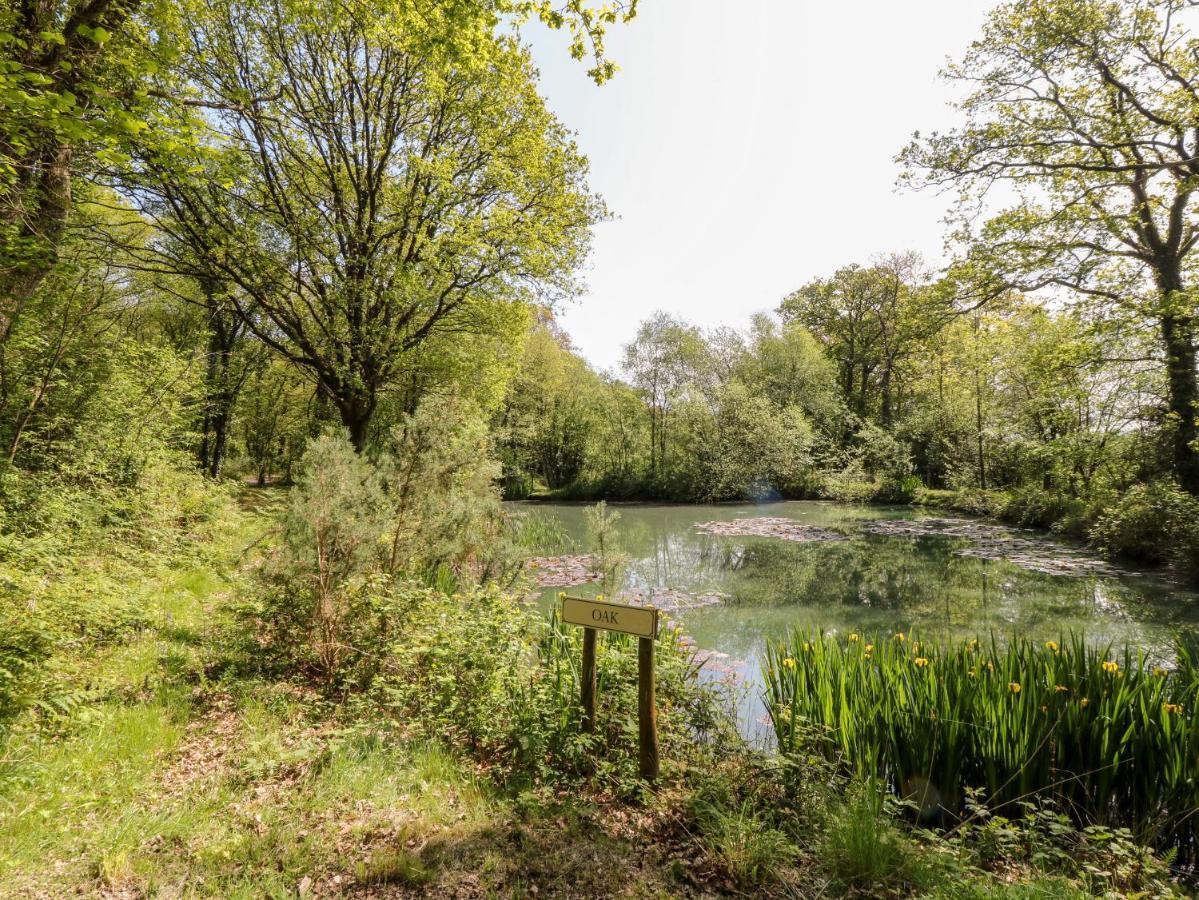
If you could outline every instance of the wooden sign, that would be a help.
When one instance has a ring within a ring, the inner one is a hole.
[[[651,638],[656,636],[658,620],[658,609],[626,605],[573,597],[564,597],[562,604],[562,620],[567,623],[587,627],[620,632],[640,637]]]
[[[639,767],[641,776],[652,783],[659,775],[659,747],[656,722],[655,675],[655,641],[658,623],[658,609],[571,597],[562,594],[561,618],[564,622],[584,627],[581,674],[581,702],[583,709],[583,729],[593,734],[596,724],[596,650],[597,628],[638,636],[638,705]]]

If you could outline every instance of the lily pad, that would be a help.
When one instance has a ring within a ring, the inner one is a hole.
[[[755,517],[728,521],[714,521],[699,523],[694,526],[700,532],[721,536],[747,536],[770,537],[796,542],[816,542],[845,540],[846,536],[838,532],[816,526],[806,525],[791,519],[776,517]]]
[[[1017,529],[964,518],[931,517],[911,520],[888,519],[864,523],[862,529],[864,533],[897,537],[922,537],[935,536],[956,538],[968,541],[973,545],[955,550],[954,555],[971,558],[1006,560],[1026,570],[1050,575],[1070,577],[1112,576],[1122,574],[1118,568],[1099,558],[1080,550],[1043,538],[1028,538],[1019,535],[1034,533],[1029,529]]]

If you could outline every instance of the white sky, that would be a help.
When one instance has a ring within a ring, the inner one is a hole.
[[[585,66],[570,59],[562,35],[528,30],[542,74],[542,90],[554,112],[572,129],[592,164],[591,187],[603,196],[617,218],[596,228],[586,295],[565,309],[559,318],[585,357],[600,368],[614,367],[641,319],[662,308],[705,327],[745,324],[753,313],[774,308],[783,296],[810,279],[889,250],[920,249],[933,263],[940,259],[947,196],[896,192],[895,156],[916,129],[926,133],[953,125],[953,87],[936,77],[947,57],[958,58],[977,35],[993,0],[643,0],[635,22],[614,29],[607,40],[609,54],[622,68],[614,80],[598,88],[585,76]]]

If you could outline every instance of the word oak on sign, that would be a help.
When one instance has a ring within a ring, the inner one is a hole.
[[[658,609],[610,603],[604,601],[570,597],[564,597],[562,603],[562,619],[565,623],[620,632],[646,638],[656,637]]]
[[[596,650],[597,628],[632,635],[638,637],[638,696],[639,764],[641,777],[649,781],[655,780],[659,773],[659,749],[657,732],[654,663],[654,648],[659,616],[658,609],[572,597],[561,594],[561,618],[563,622],[584,627],[581,678],[581,700],[584,712],[582,728],[589,733],[595,731],[597,678],[596,671]]]

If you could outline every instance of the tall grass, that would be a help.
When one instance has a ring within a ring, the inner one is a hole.
[[[1042,642],[1019,638],[1001,645],[994,637],[951,645],[920,641],[906,634],[835,636],[797,630],[767,647],[767,702],[781,752],[797,753],[816,730],[827,754],[855,773],[880,779],[896,793],[917,803],[928,818],[951,818],[961,812],[966,788],[984,789],[993,808],[1038,796],[1050,797],[1080,822],[1130,828],[1144,842],[1177,850],[1182,861],[1199,861],[1199,660],[1193,648],[1179,647],[1177,666],[1168,672],[1129,647],[1114,655],[1111,647],[1091,647],[1079,634]]]

